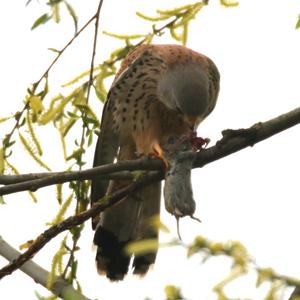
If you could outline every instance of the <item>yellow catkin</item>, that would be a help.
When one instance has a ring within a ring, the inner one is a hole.
[[[4,174],[5,166],[4,153],[4,149],[2,148],[0,148],[0,174]]]
[[[61,243],[60,247],[54,256],[52,260],[51,269],[48,276],[46,285],[48,289],[52,289],[51,288],[57,276],[61,275],[62,267],[62,261],[63,257],[66,253],[65,245],[67,237],[67,234]]]
[[[227,0],[220,0],[221,5],[225,6],[226,7],[234,7],[239,5],[239,2],[235,1]]]
[[[29,190],[29,195],[34,203],[37,203],[38,201],[37,197],[36,197],[35,193],[34,193],[30,191]]]
[[[113,33],[105,31],[103,31],[103,35],[104,34],[111,37],[118,39],[126,40],[129,39],[131,40],[134,39],[144,38],[146,36],[142,34],[138,34],[126,35]]]
[[[64,216],[67,210],[71,204],[71,203],[73,199],[73,193],[71,193],[64,202],[61,206],[57,214],[51,223],[52,224],[56,224],[62,221],[63,221]]]
[[[5,160],[5,165],[10,169],[13,174],[17,175],[21,174],[20,173],[15,166],[10,163],[6,158]]]
[[[37,114],[41,113],[44,109],[44,108],[41,97],[39,96],[33,95],[29,95],[31,96],[27,96],[27,100],[29,103],[30,107],[35,114]]]
[[[196,2],[198,3],[184,5],[173,9],[165,10],[159,10],[158,8],[157,13],[164,15],[173,16],[181,13],[184,11],[188,10],[192,7],[199,4],[202,4],[202,2]]]
[[[19,136],[20,140],[23,145],[25,149],[32,158],[42,167],[49,171],[51,171],[51,170],[36,154],[34,150],[30,144],[27,141],[24,136],[20,133],[19,132]]]
[[[62,202],[63,195],[62,193],[62,189],[63,185],[61,184],[57,184],[56,187],[56,197],[57,199],[59,204],[63,203]]]
[[[157,239],[145,239],[138,241],[129,243],[126,247],[125,249],[126,253],[131,254],[139,255],[147,253],[150,253],[157,250],[159,248],[159,244]]]
[[[150,17],[143,14],[139,12],[136,12],[136,15],[139,17],[148,21],[154,22],[166,20],[170,18],[170,16],[169,15],[154,17]]]
[[[32,122],[32,118],[30,114],[29,110],[27,110],[26,122],[28,129],[30,135],[33,142],[35,146],[39,156],[43,155],[42,148],[35,132],[34,129]]]
[[[170,28],[170,33],[173,39],[177,40],[175,41],[180,41],[181,43],[182,38],[181,34],[178,34],[175,29],[176,28],[171,27],[173,28]]]
[[[13,117],[4,117],[0,118],[0,123],[2,123],[12,118]]]
[[[54,120],[58,114],[62,113],[66,105],[73,100],[76,95],[83,89],[81,88],[76,88],[76,89],[72,91],[69,95],[65,97],[61,95],[59,95],[52,99],[49,108],[38,120],[39,124],[44,125]],[[55,106],[56,101],[60,101],[58,105]]]

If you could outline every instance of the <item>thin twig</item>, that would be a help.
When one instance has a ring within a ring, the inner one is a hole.
[[[87,83],[87,91],[86,102],[88,105],[90,94],[91,88],[93,84],[93,83],[94,64],[96,51],[97,44],[98,30],[100,17],[101,7],[102,9],[103,0],[100,0],[97,10],[93,18],[93,21],[95,18],[95,27],[93,45],[91,60],[89,76],[89,79]],[[83,126],[82,131],[80,146],[82,148],[84,144],[85,138],[86,126]],[[85,115],[85,112],[82,113],[82,119]],[[81,170],[82,165],[80,165],[79,168]]]
[[[100,0],[98,6],[97,10],[93,18],[95,21],[95,27],[92,53],[90,69],[89,78],[87,86],[87,93],[86,102],[88,105],[90,94],[91,88],[93,83],[94,63],[96,51],[98,32],[101,8],[102,8],[103,0]],[[74,252],[77,246],[77,243],[80,237],[78,232],[75,236],[73,233],[72,244],[72,249],[67,263],[63,272],[64,277],[67,271],[71,266],[74,259]],[[81,183],[79,186],[78,193],[76,193],[76,198],[77,198],[75,210],[77,214],[80,209],[80,202],[85,201],[86,196],[85,189]],[[82,122],[83,122],[81,138],[80,144],[80,148],[82,149],[84,148],[85,138],[87,127],[84,121],[86,115],[86,111],[82,111],[81,116]],[[82,151],[80,156],[79,163],[79,171],[81,171],[83,166],[82,161],[82,157],[84,152]]]
[[[95,28],[93,45],[93,49],[92,54],[90,71],[88,84],[87,91],[87,103],[89,100],[90,92],[93,82],[94,64],[96,51],[97,43],[98,32],[99,26],[100,14],[103,3],[103,0],[100,0],[97,11],[94,17],[96,21],[95,22]]]

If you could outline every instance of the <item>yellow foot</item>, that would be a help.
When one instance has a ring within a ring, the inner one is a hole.
[[[158,142],[155,142],[152,146],[152,150],[153,152],[149,155],[160,159],[163,161],[166,168],[167,169],[168,169],[170,165],[168,160],[166,158],[164,154],[164,152],[162,148],[161,147]]]

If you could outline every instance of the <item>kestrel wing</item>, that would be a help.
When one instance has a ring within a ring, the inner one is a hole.
[[[109,95],[108,99],[104,106],[101,121],[100,132],[95,150],[93,166],[95,167],[111,163],[113,163],[118,151],[119,145],[118,134],[112,130],[113,122],[112,117],[107,108],[109,100]],[[92,205],[103,197],[106,193],[109,181],[110,180],[104,180],[96,176],[91,183],[91,205]],[[93,218],[92,225],[94,230],[98,224],[99,218]]]

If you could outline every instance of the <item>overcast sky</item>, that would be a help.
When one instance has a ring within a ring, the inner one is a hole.
[[[274,267],[279,273],[300,277],[298,229],[300,225],[299,210],[300,125],[255,146],[193,171],[193,183],[197,205],[196,216],[202,220],[201,224],[186,218],[181,223],[181,234],[185,242],[191,241],[195,235],[200,234],[217,241],[241,240],[262,267]],[[222,129],[247,127],[257,122],[267,120],[299,106],[300,94],[299,74],[300,66],[300,32],[294,29],[300,7],[300,1],[261,0],[241,1],[238,8],[225,9],[214,1],[200,13],[197,19],[191,23],[188,47],[207,55],[215,61],[221,73],[221,91],[215,111],[199,128],[199,134],[212,140],[212,145],[220,138]],[[71,38],[73,32],[72,23],[68,18],[61,25],[49,24],[32,32],[30,28],[34,20],[46,9],[34,1],[27,9],[22,2],[7,1],[0,11],[1,53],[0,58],[1,98],[0,118],[21,109],[26,88],[40,77],[53,58],[47,47],[60,48]],[[147,296],[157,299],[163,299],[163,288],[167,283],[182,286],[184,296],[190,299],[216,299],[210,288],[227,274],[229,265],[226,259],[213,260],[205,265],[199,264],[199,259],[186,260],[185,253],[182,249],[160,249],[155,268],[141,281],[130,276],[122,283],[112,284],[97,275],[94,263],[94,253],[91,248],[93,234],[88,223],[83,233],[81,244],[79,277],[85,294],[91,298],[108,299],[142,299]],[[38,192],[39,203],[34,205],[25,192],[6,197],[7,205],[0,207],[0,234],[15,247],[36,236],[46,228],[46,222],[52,219],[58,209],[52,188],[45,188]],[[100,30],[127,34],[144,33],[151,30],[151,25],[135,17],[135,10],[154,15],[155,8],[170,8],[190,1],[177,1],[139,0],[123,1],[111,0],[105,2],[101,13]],[[72,47],[62,58],[54,69],[50,81],[54,94],[61,92],[60,85],[89,67],[92,42],[93,25]],[[45,291],[19,271],[0,281],[0,296],[4,299],[34,299],[34,290]],[[241,280],[231,291],[231,295],[261,300],[267,288],[254,290],[254,275],[248,280]],[[61,150],[57,137],[51,132],[42,136],[43,145],[50,150],[46,157],[47,162],[52,165],[54,170],[61,170],[61,162],[55,155]],[[98,1],[83,2],[78,0],[73,2],[79,15],[81,26],[94,13]],[[54,252],[59,242],[59,237],[43,249],[34,259],[49,271],[50,265],[49,258]],[[98,44],[97,63],[107,56],[120,42],[102,36]],[[23,172],[38,171],[37,166],[19,153],[17,164]],[[175,220],[162,209],[162,219],[172,230],[172,235],[176,235]],[[93,148],[87,154],[88,167],[92,165]],[[173,41],[166,35],[156,42],[169,43]],[[99,115],[101,110],[100,104],[93,100]],[[1,127],[0,134],[6,133],[8,129]],[[0,259],[1,265],[7,264],[4,259]]]

